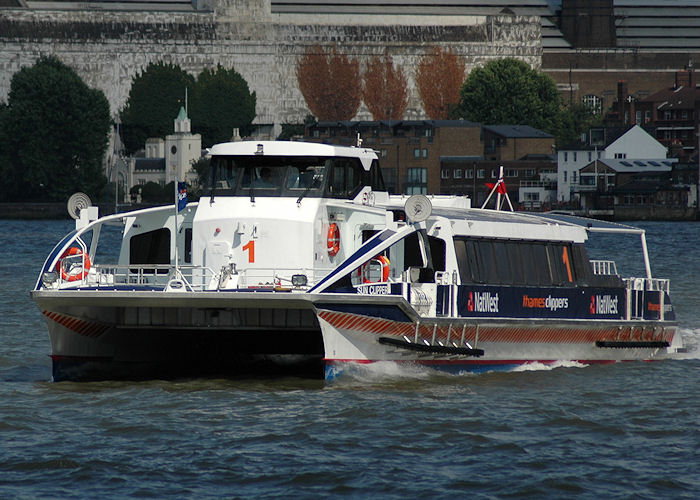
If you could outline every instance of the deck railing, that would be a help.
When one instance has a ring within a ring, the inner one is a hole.
[[[165,289],[171,282],[181,280],[185,290],[190,291],[242,288],[284,288],[293,286],[292,277],[296,275],[306,275],[307,285],[300,288],[308,288],[324,278],[328,271],[306,268],[260,268],[239,270],[229,269],[226,277],[233,286],[227,286],[221,279],[226,273],[215,272],[210,268],[201,266],[183,265],[177,267],[167,264],[139,264],[119,265],[94,265],[77,279],[62,279],[59,274],[57,282],[59,287],[69,284],[73,286],[87,286],[99,288],[111,288],[132,285],[140,287],[147,286]],[[218,277],[219,281],[212,281]]]
[[[617,275],[616,262],[609,260],[590,260],[594,275]]]

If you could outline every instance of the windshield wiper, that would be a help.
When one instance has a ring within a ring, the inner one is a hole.
[[[255,200],[254,189],[251,182],[251,185],[249,189],[250,202],[255,204]]]
[[[309,193],[312,188],[312,184],[306,187],[306,188],[297,200],[296,204],[300,204],[303,198]]]

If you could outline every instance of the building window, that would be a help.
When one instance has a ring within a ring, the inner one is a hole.
[[[523,172],[524,176],[527,177],[533,177],[536,175],[536,171],[533,169],[525,169]]]
[[[465,178],[469,179],[473,179],[474,173],[474,171],[472,170],[464,170]]]
[[[683,110],[682,113],[682,120],[687,120],[688,118],[688,112],[687,110]]]
[[[577,152],[573,152],[573,161],[576,162],[577,160]]]
[[[428,152],[427,148],[423,148],[422,152],[422,156],[423,158],[427,158],[428,156]]]
[[[462,169],[455,169],[453,173],[455,179],[460,179],[463,177],[463,173]]]
[[[626,153],[615,153],[614,157],[616,158],[614,159],[625,159],[626,157]]]
[[[595,95],[590,94],[582,97],[582,102],[593,114],[597,115],[602,112],[602,101],[599,97]]]
[[[449,170],[445,169],[442,169],[441,172],[441,179],[449,179]]]
[[[572,183],[576,183],[577,181],[577,173],[578,172],[574,171],[572,173]]]
[[[382,149],[381,152],[381,156],[382,158],[386,158],[387,156],[387,151],[386,149]]]
[[[645,111],[644,114],[644,123],[649,123],[651,120],[651,112],[649,111]]]
[[[505,174],[503,174],[507,177],[518,177],[518,170],[516,169],[505,169]]]
[[[427,183],[427,168],[408,168],[407,171],[408,176],[407,177],[409,183]]]
[[[534,202],[535,202],[539,201],[540,197],[540,196],[539,192],[526,192],[524,193],[525,201]]]
[[[419,148],[415,148],[414,151],[414,158],[420,158],[420,150]]]
[[[492,169],[491,172],[491,178],[498,178],[498,170],[496,169]]]
[[[567,173],[569,172],[565,171],[563,173],[563,178],[564,182],[567,182]]]
[[[427,186],[407,186],[406,189],[406,193],[404,193],[410,195],[417,194],[427,194]]]
[[[477,178],[479,179],[481,179],[485,178],[485,169],[478,169],[477,172]]]
[[[427,168],[407,168],[407,181],[404,187],[405,193],[410,195],[415,194],[427,194]]]
[[[564,152],[563,155],[563,160],[564,162],[568,162],[568,152]]]
[[[640,124],[642,119],[642,115],[641,111],[636,111],[635,114],[635,123],[639,124],[639,122]]]

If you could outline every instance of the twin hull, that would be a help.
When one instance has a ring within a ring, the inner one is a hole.
[[[364,363],[377,361],[414,362],[454,371],[479,371],[502,368],[536,361],[548,363],[563,359],[594,363],[663,358],[679,339],[675,322],[646,320],[633,321],[550,318],[420,317],[404,297],[392,295],[305,294],[264,291],[256,292],[119,292],[77,290],[73,291],[32,292],[48,324],[52,348],[54,380],[82,380],[112,378],[168,378],[183,376],[254,374],[275,375],[283,374],[332,379],[347,362]]]

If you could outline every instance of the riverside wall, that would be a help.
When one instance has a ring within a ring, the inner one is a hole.
[[[89,86],[104,90],[114,117],[125,103],[133,77],[151,62],[162,61],[176,64],[194,75],[218,64],[240,72],[257,96],[257,123],[263,124],[300,122],[309,113],[296,82],[295,69],[297,60],[309,45],[336,46],[363,61],[387,49],[409,77],[410,97],[405,119],[425,119],[414,83],[413,72],[421,56],[434,46],[448,47],[466,59],[467,71],[494,58],[516,57],[537,68],[541,66],[542,53],[540,21],[538,17],[513,15],[453,17],[443,19],[438,16],[418,18],[397,16],[365,20],[352,15],[346,18],[310,15],[303,18],[270,13],[270,3],[263,0],[198,1],[197,8],[189,12],[52,10],[0,8],[0,101],[7,101],[12,75],[23,67],[32,65],[42,55],[55,55],[76,70]],[[362,108],[356,119],[369,119],[370,115]]]

